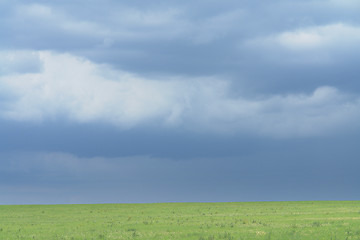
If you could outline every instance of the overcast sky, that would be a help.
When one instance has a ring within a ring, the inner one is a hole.
[[[360,2],[356,0],[275,0],[271,1],[249,0],[202,0],[182,1],[178,0],[130,1],[100,0],[55,1],[0,0],[0,204],[85,203],[113,203],[203,201],[359,200],[360,136]]]

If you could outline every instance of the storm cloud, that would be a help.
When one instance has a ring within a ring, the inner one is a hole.
[[[173,76],[169,79],[155,79],[139,77],[131,73],[112,69],[104,65],[100,65],[66,54],[54,54],[47,52],[30,52],[28,58],[30,62],[36,54],[41,65],[41,70],[37,73],[10,74],[1,77],[0,82],[5,89],[11,100],[3,101],[1,115],[5,119],[12,119],[18,121],[44,121],[62,117],[70,121],[83,122],[106,122],[122,128],[130,128],[150,123],[167,127],[182,127],[188,129],[194,128],[206,131],[239,132],[248,132],[259,135],[268,135],[276,137],[303,136],[315,135],[347,130],[359,127],[356,120],[360,117],[359,97],[339,91],[335,87],[323,86],[319,87],[309,94],[284,94],[253,98],[230,95],[231,82],[213,77],[203,78],[184,78]],[[22,64],[24,53],[20,53],[20,58],[14,54],[8,68]],[[21,59],[18,64],[16,59]]]
[[[359,2],[351,0],[265,1],[159,1],[41,1],[0,1],[0,160],[2,165],[0,186],[5,195],[3,203],[91,202],[91,198],[98,202],[195,201],[234,201],[320,199],[357,199],[355,188],[358,151],[354,145],[360,136],[360,88],[358,71],[360,30]],[[52,196],[62,194],[63,198],[58,201]],[[104,198],[96,198],[96,192],[101,192]]]

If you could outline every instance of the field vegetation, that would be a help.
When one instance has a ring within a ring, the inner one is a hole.
[[[69,240],[76,239],[141,239],[145,240],[154,239],[158,240],[163,239],[171,240],[180,239],[206,240],[221,239],[233,240],[258,239],[287,240],[291,239],[328,240],[349,240],[360,239],[360,201],[315,201],[313,202],[262,202],[240,203],[170,203],[148,204],[105,204],[83,205],[4,205],[0,206],[0,240],[29,239],[42,239],[46,240],[59,239]]]

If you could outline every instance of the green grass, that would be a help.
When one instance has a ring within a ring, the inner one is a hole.
[[[360,201],[317,201],[313,202],[264,202],[242,203],[172,203],[150,204],[105,204],[83,205],[21,205],[12,206],[6,205],[0,206],[0,240],[29,239],[147,239],[174,239],[182,239],[205,240],[218,239],[236,240],[243,239],[272,239],[276,240],[303,239],[345,240],[360,239]]]

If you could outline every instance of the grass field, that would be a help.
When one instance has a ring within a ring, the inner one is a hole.
[[[44,239],[49,240],[58,239],[178,239],[210,240],[215,239],[287,239],[322,239],[326,240],[343,239],[360,239],[360,201],[316,201],[314,202],[263,202],[241,203],[172,203],[150,204],[105,204],[83,205],[18,205],[14,206],[4,205],[0,206],[0,239]]]

